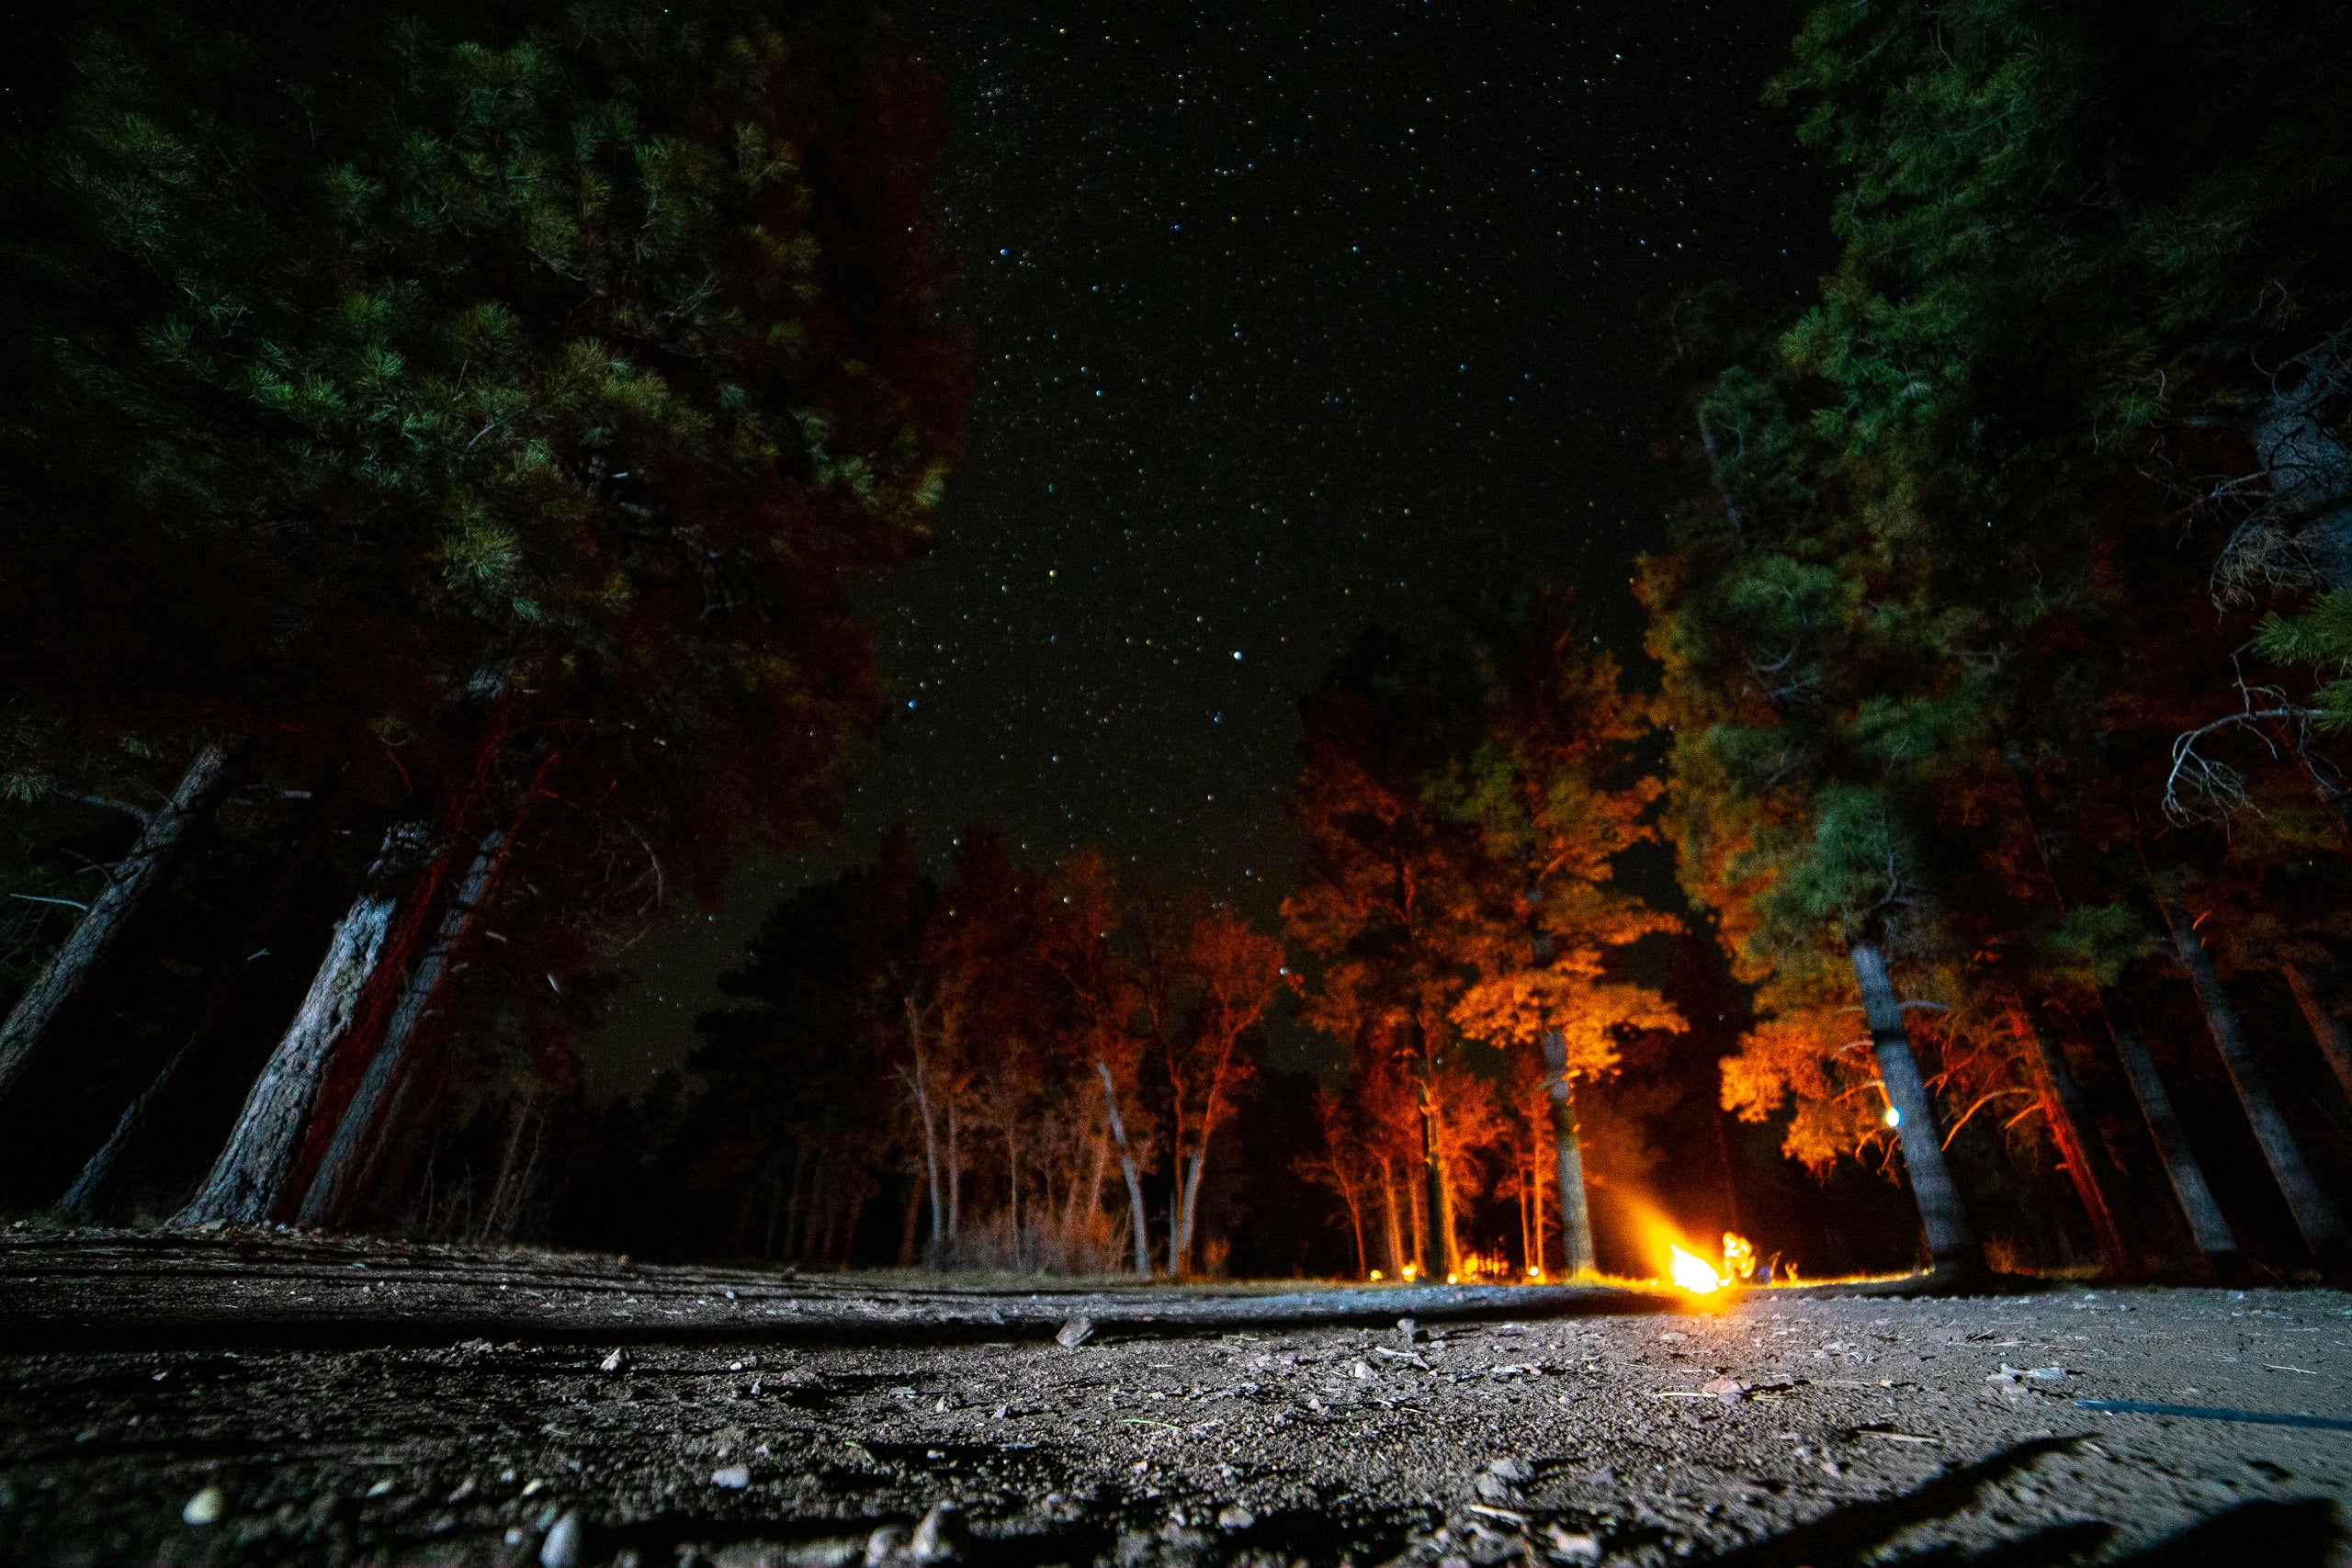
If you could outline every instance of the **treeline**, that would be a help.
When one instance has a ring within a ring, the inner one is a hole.
[[[614,961],[665,907],[708,895],[741,848],[808,833],[842,742],[876,722],[878,688],[853,586],[922,548],[967,399],[927,187],[943,141],[934,81],[867,5],[505,0],[379,6],[189,4],[88,6],[17,84],[5,164],[0,431],[0,773],[9,800],[0,943],[14,1006],[0,1027],[1,1174],[13,1199],[98,1216],[161,1203],[183,1219],[368,1224],[415,1192],[442,1128],[503,1084],[556,1086]],[[513,1195],[486,1192],[484,1229],[512,1228]]]
[[[1208,1151],[1235,1118],[1267,1011],[1287,980],[1281,945],[1202,899],[1125,897],[1102,856],[1082,852],[1048,868],[1023,863],[993,830],[975,827],[957,839],[950,881],[923,874],[908,832],[888,834],[876,862],[798,893],[779,905],[722,988],[737,1001],[697,1021],[705,1043],[677,1077],[644,1099],[637,1167],[619,1186],[649,1230],[678,1213],[707,1211],[696,1241],[707,1250],[831,1266],[864,1263],[1080,1273],[1219,1270],[1225,1241],[1203,1235],[1199,1222]]]
[[[701,1018],[699,1052],[637,1111],[639,1157],[612,1190],[639,1235],[675,1213],[700,1213],[700,1248],[822,1265],[862,1263],[1173,1275],[1224,1272],[1236,1235],[1269,1219],[1299,1232],[1288,1247],[1244,1241],[1249,1266],[1289,1273],[1311,1256],[1334,1270],[1402,1277],[1594,1268],[1577,1090],[1682,1022],[1660,992],[1623,974],[1623,949],[1675,925],[1611,881],[1662,786],[1633,765],[1641,727],[1611,660],[1581,633],[1564,596],[1497,578],[1497,591],[1464,602],[1459,637],[1431,653],[1368,633],[1305,703],[1305,768],[1290,804],[1309,852],[1279,941],[1200,895],[1123,892],[1099,853],[1025,866],[985,827],[957,840],[952,881],[926,877],[905,831],[887,838],[877,862],[795,895],[777,908],[723,988],[741,1002]],[[1277,1006],[1335,1045],[1342,1071],[1276,1078],[1271,1104],[1248,1093]],[[1636,1128],[1617,1127],[1621,1171],[1645,1152]],[[1221,1185],[1225,1224],[1203,1227],[1204,1188]]]
[[[1724,290],[1678,301],[1663,324],[1688,400],[1677,446],[1695,491],[1641,578],[1674,746],[1667,819],[1687,890],[1718,921],[1762,1018],[1724,1066],[1724,1101],[1752,1119],[1788,1114],[1787,1151],[1817,1168],[1852,1155],[1900,1164],[1938,1266],[1967,1269],[2011,1208],[1976,1179],[1989,1127],[2060,1170],[2109,1271],[2195,1261],[2225,1275],[2252,1249],[2275,1268],[2352,1266],[2343,1209],[2352,1041],[2342,1017],[2352,824],[2344,768],[2352,580],[2352,16],[2283,5],[2053,6],[2032,0],[1971,0],[1929,7],[1828,6],[1813,14],[1774,92],[1803,110],[1803,137],[1841,168],[1838,266],[1795,320],[1753,319]]]

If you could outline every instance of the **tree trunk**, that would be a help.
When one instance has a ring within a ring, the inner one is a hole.
[[[1139,1176],[1117,1108],[1114,1080],[1106,1061],[1098,1054],[1095,1062],[1104,1089],[1106,1112],[1118,1150],[1131,1201],[1135,1266],[1138,1278],[1150,1278],[1151,1271],[1147,1212]]]
[[[397,904],[392,870],[420,831],[412,824],[391,829],[365,890],[339,922],[308,995],[251,1090],[226,1145],[202,1185],[176,1217],[183,1224],[220,1221],[256,1224],[273,1219],[293,1168],[329,1055],[348,1032],[379,969]]]
[[[1191,1269],[1194,1247],[1199,1194],[1205,1157],[1204,1140],[1204,1145],[1195,1148],[1189,1158],[1183,1197],[1182,1256],[1187,1271]]]
[[[923,1136],[923,1146],[931,1213],[931,1241],[934,1250],[944,1241],[945,1226],[936,1119],[929,1090],[927,1069],[922,1049],[921,1015],[910,998],[903,1002],[907,1016],[913,1070],[911,1080]]]
[[[0,1026],[0,1103],[4,1103],[31,1068],[55,1045],[60,1021],[85,988],[146,897],[163,883],[189,843],[192,829],[214,809],[237,761],[251,749],[252,741],[241,739],[204,745],[183,775],[170,798],[148,815],[137,842],[114,867],[80,922],[45,964]]]
[[[908,1182],[902,1218],[902,1228],[897,1267],[902,1269],[911,1269],[915,1260],[918,1228],[925,1191],[921,1182],[911,1180]]]
[[[960,1155],[960,1106],[952,1096],[947,1106],[946,1173],[947,1193],[947,1238],[952,1242],[960,1235],[960,1179],[962,1172]]]
[[[1357,1277],[1362,1280],[1369,1274],[1369,1264],[1364,1235],[1361,1196],[1354,1183],[1341,1176],[1342,1199],[1347,1204],[1359,1262]]]
[[[2182,1129],[2165,1087],[2137,1030],[2119,1018],[2102,992],[2102,1005],[2117,1051],[2195,1245],[2209,1269],[2218,1280],[2235,1277],[2241,1256],[2239,1247],[2203,1177],[2201,1167]]]
[[[1397,1215],[1397,1181],[1387,1168],[1387,1156],[1381,1156],[1381,1219],[1383,1223],[1383,1237],[1387,1243],[1387,1278],[1404,1280],[1404,1220]]]
[[[2352,1097],[2352,1028],[2326,1004],[2308,971],[2291,961],[2280,965],[2318,1046],[2348,1099]]]
[[[1547,1032],[1542,1043],[1546,1063],[1546,1090],[1555,1152],[1557,1190],[1563,1233],[1563,1270],[1573,1278],[1596,1273],[1597,1269],[1572,1084],[1567,1077],[1565,1039],[1559,1031]]]
[[[187,1066],[205,1051],[247,984],[288,904],[291,901],[337,818],[348,758],[337,758],[315,787],[267,890],[234,943],[221,951],[220,969],[186,1037],[142,1091],[123,1111],[107,1140],[89,1159],[58,1205],[61,1215],[85,1221],[100,1218],[118,1183]]]
[[[1849,951],[1883,1085],[1897,1118],[1896,1131],[1935,1269],[1973,1273],[1982,1267],[1956,1185],[1947,1164],[1931,1102],[1916,1062],[1881,951],[1872,943],[1856,942]]]
[[[1422,1136],[1422,1208],[1427,1219],[1418,1234],[1419,1274],[1424,1280],[1442,1280],[1447,1271],[1442,1217],[1445,1207],[1443,1169],[1437,1115],[1432,1090],[1425,1076],[1420,1084],[1420,1114]]]
[[[409,1083],[420,1071],[417,1058],[426,1047],[419,1040],[444,1009],[446,984],[458,966],[455,961],[494,897],[496,881],[514,840],[509,830],[493,829],[482,837],[469,868],[443,918],[435,940],[406,979],[383,1035],[301,1200],[297,1218],[302,1226],[349,1225],[359,1205],[374,1195],[370,1187],[395,1136],[398,1111],[406,1107]]]
[[[2105,1269],[2110,1274],[2128,1277],[2136,1272],[2136,1262],[2122,1239],[2095,1167],[2085,1130],[2091,1125],[2076,1080],[2057,1044],[2039,1027],[2019,998],[2009,998],[2007,1005],[2012,1030],[2028,1048],[2045,1116],[2075,1192],[2089,1219]]]
[[[2205,1012],[2211,1032],[2271,1172],[2312,1254],[2324,1269],[2332,1271],[2352,1265],[2352,1235],[2312,1177],[2278,1106],[2266,1076],[2245,1038],[2238,1016],[2220,983],[2209,953],[2184,909],[2168,903],[2164,907],[2175,956],[2188,973]]]

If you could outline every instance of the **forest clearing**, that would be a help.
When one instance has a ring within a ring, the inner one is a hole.
[[[2332,1500],[2352,1493],[2352,1445],[2339,1430],[2094,1412],[2077,1399],[2273,1411],[2342,1410],[2352,1386],[2352,1298],[2333,1292],[2072,1290],[1971,1298],[1758,1289],[1711,1308],[1638,1292],[1331,1289],[1309,1295],[857,1277],[619,1266],[609,1259],[284,1237],[25,1237],[0,1241],[1,1554],[17,1562],[640,1564],[848,1568],[852,1563],[1167,1564],[1855,1563],[1894,1548],[1906,1562],[2194,1563],[2255,1551],[2272,1568],[2343,1562]],[[1237,1298],[1268,1315],[1247,1325],[1202,1318]],[[413,1303],[348,1322],[363,1290]]]

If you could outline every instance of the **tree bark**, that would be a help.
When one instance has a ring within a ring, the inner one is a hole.
[[[137,842],[108,874],[107,882],[70,935],[48,961],[0,1026],[0,1102],[6,1102],[29,1070],[55,1046],[60,1022],[84,991],[147,896],[164,883],[189,843],[192,829],[208,818],[252,740],[242,739],[206,744],[187,769],[171,796],[148,816]]]
[[[2230,1000],[2221,986],[2209,953],[2184,908],[2167,902],[2164,908],[2175,957],[2188,973],[2205,1012],[2211,1032],[2271,1172],[2313,1258],[2332,1272],[2352,1264],[2352,1235],[2309,1171]]]
[[[2348,1098],[2352,1098],[2352,1027],[2330,1008],[2307,970],[2290,960],[2280,965],[2319,1048]]]
[[[398,902],[393,869],[422,830],[411,823],[391,829],[366,889],[341,919],[306,998],[253,1087],[228,1142],[201,1187],[176,1217],[183,1224],[221,1221],[258,1224],[273,1219],[298,1156],[329,1055],[345,1038],[379,967]]]
[[[1555,1159],[1556,1180],[1563,1234],[1563,1269],[1571,1278],[1593,1274],[1597,1269],[1572,1084],[1566,1073],[1565,1035],[1555,1031],[1545,1033],[1543,1043],[1546,1067],[1546,1089]]]
[[[495,829],[485,834],[432,942],[404,982],[383,1035],[300,1203],[297,1219],[303,1226],[348,1225],[368,1195],[409,1099],[409,1086],[419,1071],[418,1056],[426,1046],[421,1038],[445,1007],[447,984],[458,966],[456,961],[494,897],[496,882],[514,841],[511,830]]]
[[[2237,1244],[2202,1174],[2201,1167],[2183,1131],[2165,1085],[2137,1029],[2116,1016],[2115,1006],[2102,994],[2102,1008],[2121,1064],[2154,1143],[2192,1239],[2209,1270],[2217,1280],[2235,1277],[2241,1257]]]
[[[2079,1088],[2056,1043],[2039,1027],[2019,998],[2009,998],[2007,1007],[2012,1030],[2028,1048],[2045,1116],[2075,1192],[2090,1222],[2107,1272],[2125,1278],[2136,1272],[2136,1261],[2124,1243],[2097,1171],[2085,1131],[2090,1124]]]
[[[1935,1269],[1973,1274],[1982,1267],[1958,1190],[1946,1161],[1933,1108],[1913,1055],[1899,1006],[1887,974],[1883,954],[1874,943],[1858,942],[1849,948],[1849,957],[1877,1061],[1881,1081],[1897,1115],[1897,1132],[1906,1169]]]
[[[1148,1279],[1151,1274],[1148,1215],[1139,1176],[1118,1111],[1114,1080],[1107,1063],[1099,1054],[1095,1061],[1104,1089],[1106,1112],[1119,1153],[1131,1203],[1136,1275]]]

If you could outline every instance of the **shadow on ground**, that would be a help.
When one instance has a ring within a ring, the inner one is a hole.
[[[1261,1518],[1172,1523],[1157,1511],[1092,1508],[1061,1524],[969,1540],[957,1555],[970,1568],[1037,1568],[1066,1563],[1267,1565],[1442,1562],[1448,1564],[1679,1561],[1737,1568],[1878,1568],[1890,1564],[1962,1568],[2052,1568],[2086,1562],[2142,1568],[2201,1568],[2224,1562],[2251,1562],[2264,1568],[2337,1568],[2351,1540],[2334,1501],[2321,1497],[2251,1502],[2222,1511],[2156,1542],[2114,1556],[2117,1524],[2087,1518],[2052,1525],[1988,1546],[1904,1542],[1905,1535],[1977,1534],[1962,1517],[1989,1486],[2072,1446],[2075,1438],[2027,1440],[1895,1496],[1852,1505],[1768,1539],[1717,1552],[1677,1553],[1665,1531],[1645,1525],[1593,1532],[1575,1516],[1531,1512],[1523,1539],[1489,1532],[1472,1541],[1432,1535],[1442,1521],[1435,1508],[1365,1506],[1358,1498],[1335,1499],[1329,1507],[1288,1510]],[[596,1558],[720,1568],[823,1568],[909,1563],[903,1547],[914,1519],[888,1517],[828,1522],[743,1541],[742,1523],[674,1513],[605,1532],[595,1540]]]

